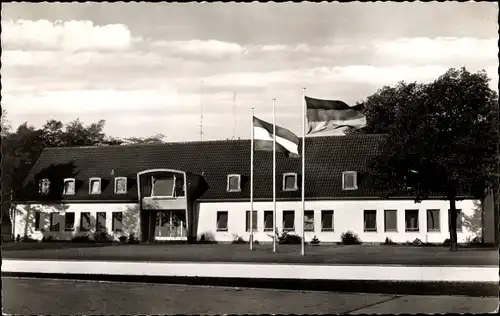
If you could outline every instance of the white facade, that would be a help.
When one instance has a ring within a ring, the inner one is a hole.
[[[98,212],[105,212],[106,220],[105,226],[106,232],[116,240],[122,236],[127,236],[132,232],[137,239],[140,235],[140,214],[138,203],[67,203],[65,204],[23,204],[17,205],[15,209],[14,228],[13,236],[28,236],[34,239],[41,240],[43,237],[55,240],[71,240],[74,236],[91,235],[96,231],[96,221]],[[122,212],[122,231],[113,231],[113,212]],[[82,213],[90,213],[90,230],[82,232],[80,228]],[[65,214],[74,212],[74,225],[73,230],[65,230]],[[51,213],[60,214],[58,230],[51,229],[50,220]],[[36,228],[36,212],[40,212],[39,226]]]
[[[363,242],[383,243],[387,237],[398,243],[411,242],[418,238],[423,242],[434,243],[441,243],[449,237],[448,222],[448,216],[449,202],[445,200],[429,200],[416,203],[412,200],[338,200],[334,201],[306,201],[305,206],[306,210],[314,210],[314,231],[305,232],[305,241],[309,242],[315,235],[322,242],[340,242],[342,233],[349,231],[356,233]],[[250,207],[248,202],[216,202],[212,203],[199,203],[199,218],[197,230],[198,239],[201,235],[212,236],[214,240],[230,242],[237,236],[241,237],[245,240],[249,240],[250,234],[246,229],[246,212]],[[295,229],[293,233],[301,235],[301,201],[277,202],[276,226],[279,233],[283,231],[283,210],[289,210],[295,211]],[[261,242],[271,242],[272,231],[264,231],[264,211],[273,211],[273,202],[254,202],[254,209],[257,213],[257,229],[254,233],[254,240]],[[405,228],[405,210],[418,210],[419,226],[418,231],[407,232]],[[384,228],[384,210],[397,210],[397,231],[386,232]],[[439,216],[440,227],[439,231],[427,231],[427,209],[440,209]],[[333,222],[334,227],[333,231],[322,231],[321,224],[321,216],[322,210],[334,210]],[[376,210],[376,231],[364,231],[364,210]],[[475,206],[473,200],[457,201],[456,207],[461,210],[463,217],[470,216],[474,213]],[[217,211],[228,211],[227,231],[217,231]],[[467,238],[474,238],[475,234],[462,225],[462,230],[457,232],[458,236],[458,242],[466,242]]]
[[[342,233],[349,231],[356,233],[363,243],[383,243],[387,237],[398,243],[411,242],[417,238],[423,242],[434,243],[441,243],[449,237],[448,224],[448,216],[449,202],[445,200],[427,200],[417,204],[412,200],[332,200],[330,201],[306,201],[306,210],[314,211],[314,231],[305,232],[305,241],[309,242],[315,235],[323,243],[340,242]],[[68,203],[66,204],[17,204],[14,225],[14,236],[28,236],[34,239],[51,238],[55,240],[69,240],[76,236],[88,234],[92,236],[96,229],[97,212],[106,212],[106,232],[117,239],[121,236],[127,236],[131,233],[140,239],[140,213],[138,203]],[[203,234],[207,240],[211,239],[220,242],[232,242],[237,236],[249,241],[250,232],[246,230],[246,213],[250,208],[249,202],[199,202],[195,222],[198,241]],[[296,201],[277,202],[276,225],[279,233],[283,232],[283,211],[294,211],[294,229],[291,233],[301,235],[301,201]],[[273,202],[254,202],[254,209],[257,213],[257,228],[254,232],[254,240],[261,242],[271,242],[272,230],[264,231],[264,211],[273,211]],[[465,224],[465,218],[472,217],[477,207],[474,200],[457,201],[456,207],[461,210],[462,222],[462,230],[458,232],[458,242],[464,242],[476,236]],[[385,231],[384,210],[397,210],[397,231]],[[418,231],[406,231],[405,210],[418,210]],[[439,209],[439,231],[427,231],[427,211],[431,209]],[[376,231],[364,231],[364,210],[376,210]],[[322,231],[321,219],[323,210],[333,210],[333,231]],[[227,231],[217,231],[217,215],[218,211],[228,211]],[[83,212],[90,213],[91,231],[80,232],[80,219]],[[122,212],[123,227],[121,231],[112,231],[113,212]],[[65,231],[64,214],[74,212],[74,230]],[[51,230],[50,223],[50,213],[60,214],[62,219],[57,231]],[[493,236],[487,226],[485,232],[485,242],[493,242],[488,236]],[[35,212],[41,212],[38,230],[35,226]],[[492,223],[489,214],[485,214],[484,223]]]

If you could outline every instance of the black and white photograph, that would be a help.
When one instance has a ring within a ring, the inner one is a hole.
[[[499,311],[500,144],[499,77],[499,7],[497,2],[345,2],[2,2],[1,35],[1,191],[2,315],[98,315],[435,314],[495,313]]]

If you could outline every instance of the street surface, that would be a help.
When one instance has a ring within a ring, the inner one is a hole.
[[[155,284],[38,279],[30,279],[3,277],[2,302],[3,312],[7,314],[50,314],[57,315],[66,314],[70,315],[83,314],[297,314],[350,313],[354,314],[389,313],[397,314],[406,313],[486,313],[495,311],[498,305],[498,297],[432,296],[361,294],[353,294],[322,292],[236,288]]]

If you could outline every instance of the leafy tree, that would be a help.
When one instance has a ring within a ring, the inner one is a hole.
[[[12,128],[11,123],[7,118],[7,111],[3,108],[2,108],[1,127],[1,137],[5,137],[6,136],[10,133]]]
[[[374,176],[376,186],[387,191],[389,196],[407,189],[409,181],[415,190],[416,200],[426,199],[431,193],[443,194],[450,203],[450,217],[449,225],[451,249],[457,250],[456,216],[456,201],[464,194],[472,194],[474,198],[481,199],[489,187],[498,192],[498,145],[500,140],[498,121],[498,94],[488,87],[489,79],[484,71],[472,74],[464,68],[450,70],[430,84],[401,83],[395,88],[385,87],[365,101],[368,124],[363,133],[386,133],[386,139],[381,146],[381,155],[372,161],[371,170]]]
[[[124,143],[127,144],[157,144],[165,142],[162,140],[166,137],[162,134],[156,134],[158,135],[141,138],[137,137],[125,138]]]

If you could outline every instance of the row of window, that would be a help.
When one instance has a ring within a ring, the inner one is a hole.
[[[67,212],[63,215],[55,212],[49,214],[49,231],[53,232],[57,232],[61,231],[61,224],[64,224],[64,231],[70,232],[75,231],[75,212]],[[92,224],[90,212],[82,212],[80,219],[79,232],[87,232],[91,230]],[[121,232],[123,228],[123,212],[112,212],[112,231],[117,232]],[[106,222],[106,212],[97,212],[96,217],[96,231],[107,231]],[[35,230],[38,231],[43,230],[45,225],[41,225],[41,212],[35,212]]]
[[[114,177],[114,190],[115,194],[127,194],[127,177]],[[63,186],[63,195],[75,195],[75,190],[76,180],[73,178],[65,178]],[[89,194],[101,194],[101,178],[95,177],[89,179]],[[49,194],[50,190],[50,179],[42,179],[39,183],[39,193],[45,195]]]
[[[420,230],[419,223],[419,210],[405,210],[405,232],[417,232]],[[440,217],[440,209],[429,209],[427,212],[427,232],[438,232],[441,230]],[[364,210],[363,225],[365,232],[377,232],[377,210]],[[384,232],[398,232],[397,217],[397,210],[384,210]],[[334,210],[321,210],[321,231],[334,231]],[[283,210],[282,225],[284,231],[295,231],[295,211],[291,210]],[[315,227],[314,223],[315,219],[313,210],[306,210],[304,213],[304,231],[315,232]],[[217,231],[228,231],[228,211],[217,211]],[[273,211],[264,211],[264,231],[273,231]],[[257,232],[258,226],[258,215],[257,211],[253,211],[252,222],[252,230]],[[462,231],[462,214],[461,210],[457,210],[457,231]],[[250,211],[246,211],[246,232],[250,231]],[[451,218],[449,213],[447,218]]]
[[[357,190],[357,173],[354,171],[346,171],[342,173],[342,186],[343,190]],[[282,191],[294,191],[298,190],[297,173],[283,173],[283,182]],[[241,175],[237,174],[231,174],[227,176],[227,192],[241,192]]]

